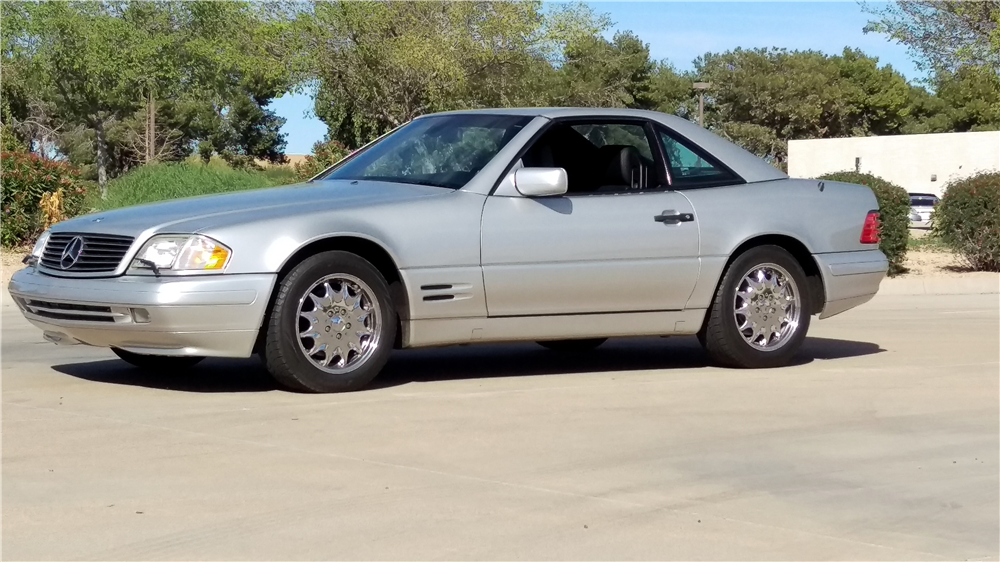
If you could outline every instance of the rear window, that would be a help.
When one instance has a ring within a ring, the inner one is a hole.
[[[910,199],[911,206],[933,206],[937,204],[938,198],[934,196],[912,195],[911,194]]]

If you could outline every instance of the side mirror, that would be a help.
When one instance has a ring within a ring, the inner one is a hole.
[[[527,197],[540,197],[562,195],[567,192],[568,180],[567,172],[562,168],[522,168],[515,171],[514,178],[515,187],[520,194]]]

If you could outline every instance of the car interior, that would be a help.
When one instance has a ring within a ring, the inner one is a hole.
[[[568,194],[624,192],[660,187],[660,179],[652,160],[642,155],[634,145],[614,144],[597,145],[569,124],[555,123],[543,134],[521,158],[525,167],[558,167],[566,170],[568,178]]]

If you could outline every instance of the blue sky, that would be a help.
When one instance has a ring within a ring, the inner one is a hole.
[[[864,34],[863,28],[871,16],[863,11],[858,3],[851,1],[829,2],[623,2],[589,2],[595,11],[609,14],[614,24],[607,34],[609,38],[617,30],[631,30],[650,46],[652,59],[668,59],[679,70],[690,70],[693,59],[707,52],[720,52],[736,48],[777,47],[818,50],[830,54],[839,54],[845,46],[857,48],[891,66],[911,80],[922,77],[903,47],[878,34]],[[313,105],[311,95],[285,95],[271,104],[279,115],[288,120],[281,131],[287,134],[286,154],[309,154],[315,142],[322,139],[327,131],[325,125],[311,114]],[[871,2],[875,7],[883,3]]]

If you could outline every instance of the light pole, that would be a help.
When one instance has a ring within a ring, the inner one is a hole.
[[[699,125],[704,127],[704,91],[710,88],[712,84],[708,82],[693,82],[693,88],[699,92]]]

